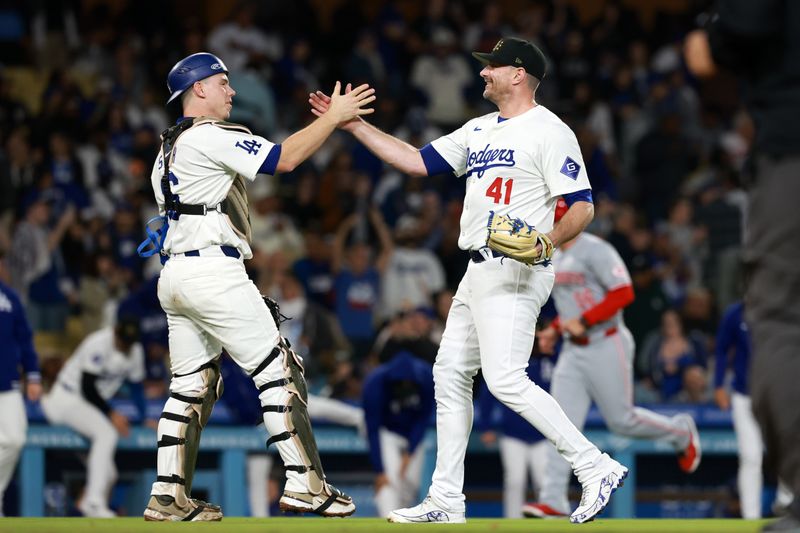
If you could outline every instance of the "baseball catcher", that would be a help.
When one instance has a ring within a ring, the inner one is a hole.
[[[220,507],[190,497],[201,435],[224,388],[218,359],[223,350],[249,375],[258,391],[265,425],[287,468],[285,490],[280,502],[283,509],[332,516],[348,516],[356,510],[352,500],[325,482],[306,412],[306,390],[301,361],[281,336],[257,287],[247,275],[243,261],[253,257],[246,185],[261,175],[292,171],[322,144],[339,123],[373,111],[365,106],[375,98],[366,84],[341,95],[341,83],[336,84],[331,116],[314,121],[279,145],[251,132],[247,127],[228,122],[236,92],[231,86],[226,65],[215,55],[200,51],[179,61],[168,74],[169,102],[181,111],[182,119],[162,134],[162,147],[151,172],[151,183],[162,223],[159,233],[148,232],[148,239],[140,248],[142,255],[159,253],[164,264],[159,279],[158,299],[169,320],[170,394],[158,425],[157,475],[143,518],[152,521],[219,521],[224,516]]]

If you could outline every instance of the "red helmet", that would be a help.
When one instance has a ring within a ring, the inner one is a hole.
[[[569,207],[566,202],[563,198],[559,197],[557,203],[555,210],[555,214],[554,221],[556,224],[560,220],[567,211]]]

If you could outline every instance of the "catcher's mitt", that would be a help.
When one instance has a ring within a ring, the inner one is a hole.
[[[511,218],[507,215],[496,215],[494,211],[490,211],[487,227],[488,231],[486,244],[493,250],[507,256],[527,264],[540,264],[549,261],[553,255],[554,247],[548,236],[535,230],[535,228],[518,218]],[[536,245],[540,245],[538,251]]]

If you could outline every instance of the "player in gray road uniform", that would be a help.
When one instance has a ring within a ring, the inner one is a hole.
[[[634,297],[630,275],[623,261],[613,246],[596,236],[582,232],[571,241],[563,244],[553,257],[556,278],[552,293],[559,316],[550,326],[537,335],[543,353],[552,353],[558,335],[563,335],[564,341],[553,376],[550,392],[576,427],[582,429],[592,401],[596,403],[610,430],[626,437],[663,440],[672,444],[679,453],[679,466],[686,473],[694,472],[700,463],[701,451],[696,425],[692,417],[687,414],[666,417],[634,405],[632,371],[634,352],[633,337],[623,322],[622,309],[633,301]],[[527,516],[544,518],[566,516],[569,512],[567,493],[570,467],[552,446],[549,451],[540,503],[527,504],[523,510]],[[556,210],[556,221],[567,208],[560,200]]]

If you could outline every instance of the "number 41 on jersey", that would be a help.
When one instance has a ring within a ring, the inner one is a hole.
[[[485,194],[487,197],[492,198],[495,204],[501,204],[501,198],[504,205],[509,205],[513,184],[513,178],[507,178],[497,177],[488,187]]]

